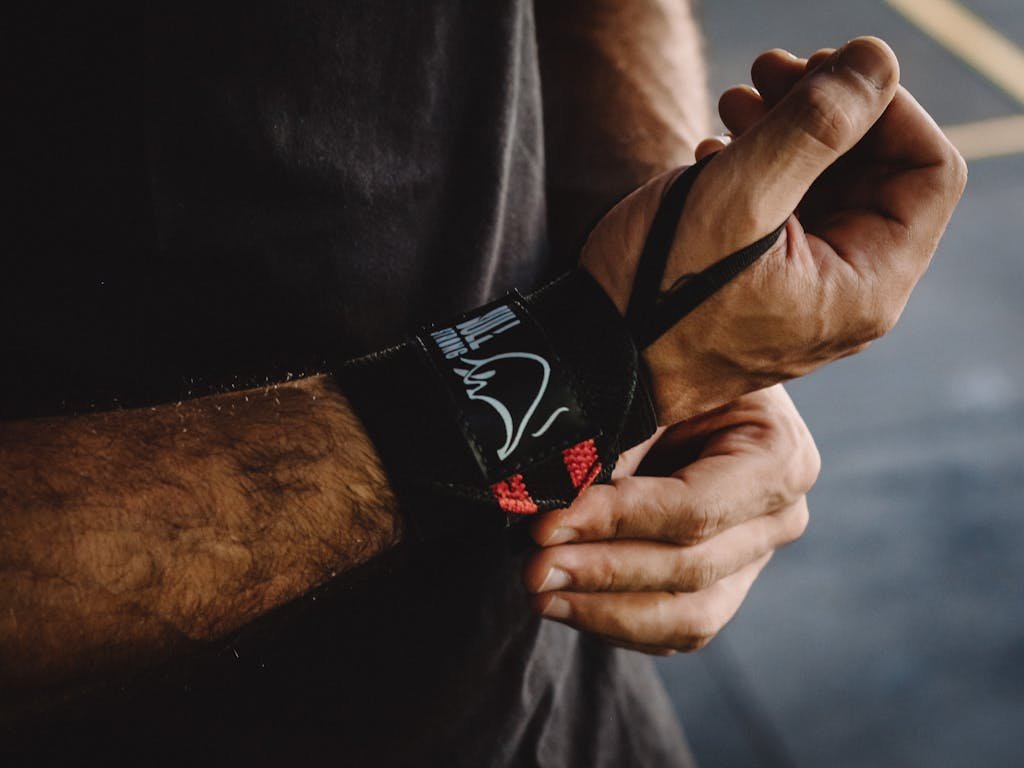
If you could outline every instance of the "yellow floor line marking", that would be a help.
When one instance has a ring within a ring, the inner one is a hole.
[[[1009,117],[993,118],[980,121],[944,127],[944,131],[966,160],[970,160],[1024,153],[1024,115],[1014,115]]]
[[[953,0],[886,0],[887,3],[1019,102],[1024,105],[1024,51],[972,13]]]

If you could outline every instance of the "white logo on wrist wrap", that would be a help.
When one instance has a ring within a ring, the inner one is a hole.
[[[481,360],[459,358],[459,362],[472,367],[467,369],[457,368],[453,372],[462,378],[469,399],[487,403],[497,412],[503,424],[506,436],[505,443],[495,451],[500,461],[504,461],[517,449],[526,428],[546,392],[550,376],[550,364],[542,357],[531,353],[517,352],[508,352]],[[481,393],[491,381],[501,382],[502,362],[516,360],[533,361],[541,367],[541,378],[537,392],[523,415],[517,420],[506,404],[496,397]],[[530,435],[535,438],[543,436],[552,425],[558,416],[569,411],[565,405],[556,407],[541,427]]]
[[[531,458],[544,455],[552,446],[573,444],[586,429],[581,409],[547,338],[522,306],[507,301],[480,308],[475,315],[429,331],[430,342],[426,345],[463,416],[463,426],[472,437],[484,472],[492,479],[504,479],[513,466],[528,465]]]

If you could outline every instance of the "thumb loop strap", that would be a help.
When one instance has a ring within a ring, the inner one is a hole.
[[[655,215],[640,258],[625,319],[638,348],[644,349],[757,260],[775,244],[785,227],[784,223],[760,239],[681,281],[663,294],[659,290],[678,226],[690,189],[699,174],[713,158],[713,153],[686,169],[670,184]]]

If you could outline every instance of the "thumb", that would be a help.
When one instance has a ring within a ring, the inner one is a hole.
[[[857,143],[877,121],[896,94],[899,80],[899,66],[895,55],[886,43],[875,37],[859,37],[837,50],[816,69],[800,80],[785,97],[761,120],[733,142],[707,169],[708,185],[728,197],[731,209],[750,212],[753,216],[745,222],[760,236],[783,222],[797,207],[809,187],[828,167]],[[742,236],[750,239],[751,231]]]

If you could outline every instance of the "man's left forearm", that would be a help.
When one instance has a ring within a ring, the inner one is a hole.
[[[605,212],[625,194],[657,174],[692,161],[694,145],[709,133],[710,113],[700,36],[688,0],[564,0],[563,2],[535,2],[544,104],[551,240],[557,254],[572,264],[588,231]]]

